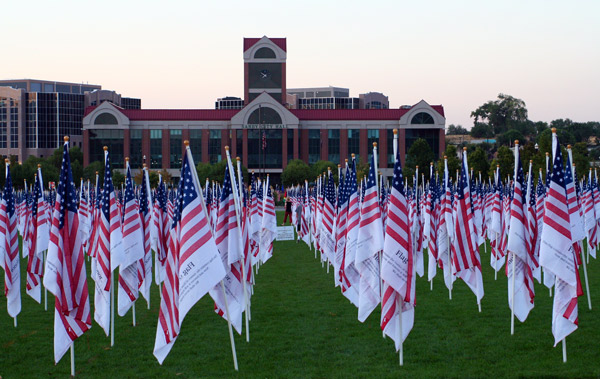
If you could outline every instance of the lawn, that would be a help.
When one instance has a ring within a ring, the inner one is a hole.
[[[245,377],[399,377],[505,377],[528,376],[587,377],[600,376],[600,318],[595,310],[589,311],[585,295],[579,301],[579,329],[567,338],[568,362],[563,364],[560,344],[554,349],[551,328],[552,301],[546,288],[536,283],[535,307],[524,324],[516,320],[515,335],[510,336],[510,312],[507,302],[507,280],[503,273],[499,273],[497,282],[489,265],[489,256],[482,253],[485,296],[482,301],[482,313],[478,312],[475,297],[463,282],[457,281],[450,301],[439,270],[431,292],[426,278],[417,278],[417,304],[414,327],[404,344],[404,367],[398,366],[398,356],[390,339],[383,339],[379,324],[379,308],[362,324],[357,319],[357,309],[347,301],[333,284],[333,269],[328,274],[304,243],[276,242],[274,255],[259,271],[252,303],[252,320],[250,324],[250,344],[241,335],[235,337],[240,372],[234,372],[226,322],[213,312],[213,303],[207,295],[186,315],[179,338],[163,365],[159,365],[152,354],[157,326],[159,298],[158,287],[153,286],[151,310],[142,299],[137,304],[137,327],[131,326],[131,312],[122,318],[115,315],[115,346],[110,348],[110,340],[96,324],[75,343],[77,375],[83,377],[154,377],[161,376],[206,377],[240,376]],[[49,298],[49,312],[24,293],[24,259],[21,263],[23,287],[22,294],[23,308],[18,318],[18,328],[14,328],[12,319],[7,314],[5,297],[0,304],[0,374],[1,378],[24,377],[65,377],[71,372],[68,352],[56,367],[53,362],[53,298]],[[598,262],[592,260],[588,266],[592,299],[600,307],[600,271]],[[92,295],[92,282],[88,280]],[[2,274],[0,285],[4,287]]]

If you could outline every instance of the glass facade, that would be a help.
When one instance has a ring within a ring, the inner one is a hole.
[[[423,112],[421,112],[417,114],[411,119],[411,124],[434,124],[434,122],[433,118],[430,114]]]
[[[90,138],[89,137],[90,162],[99,161],[104,163],[104,152],[103,147],[107,145],[110,156],[112,168],[124,168],[124,158],[123,154],[124,150],[124,131],[116,129],[106,129],[104,130],[90,130],[89,134]]]
[[[181,168],[182,164],[182,129],[172,129],[169,131],[170,135],[170,168]]]
[[[141,130],[130,130],[130,165],[132,169],[137,169],[142,168],[143,161],[143,157],[141,152],[143,151],[142,143],[142,139],[143,131]]]
[[[320,160],[321,142],[320,134],[320,130],[312,129],[308,131],[308,163],[313,164]]]
[[[328,132],[328,160],[337,164],[340,163],[341,165],[340,158],[340,129],[329,129]]]
[[[150,168],[162,168],[162,130],[150,130]]]
[[[236,140],[236,155],[242,159],[243,159],[243,153],[244,155],[243,148],[244,150],[243,137],[243,130],[239,129],[238,129],[233,132],[235,132]]]
[[[380,154],[379,147],[379,130],[377,129],[368,129],[367,132],[368,140],[367,144],[368,156],[368,163],[370,164],[372,156],[373,156],[373,143],[376,142],[378,143],[378,155]]]
[[[195,164],[202,162],[202,129],[192,129],[188,132],[190,132],[189,146],[192,153],[192,156],[194,160]]]
[[[0,98],[0,148],[7,148],[7,140],[8,118],[8,100],[10,99],[4,98]]]
[[[125,109],[141,109],[141,99],[136,98],[132,98],[122,97],[121,100],[121,107]]]
[[[395,165],[395,160],[393,146],[394,135],[393,130],[388,129],[387,132],[387,158],[388,168],[393,168],[394,163]]]
[[[352,153],[354,153],[356,158],[357,162],[359,162],[360,142],[360,135],[359,137],[360,132],[359,129],[349,129],[348,132],[348,139],[347,143],[348,147],[348,158],[350,162]]]
[[[10,98],[10,148],[19,148],[18,142],[19,124],[18,126],[19,114],[19,101]]]
[[[209,152],[208,150],[209,156],[209,163],[213,164],[218,162],[222,160],[221,151],[221,141],[222,139],[221,130],[209,130],[209,142],[208,146]]]
[[[294,130],[290,129],[291,130],[287,130],[287,162],[289,162],[293,159],[294,147]]]
[[[343,97],[343,98],[336,97],[314,97],[312,98],[302,98],[298,99],[298,108],[301,109],[359,109],[360,98]],[[317,92],[317,96],[318,96],[319,92]]]
[[[250,129],[248,132],[248,142],[247,146],[248,150],[248,168],[281,168],[283,163],[282,147],[283,139],[283,131],[280,129],[272,129],[264,130]]]
[[[434,154],[434,159],[439,159],[439,129],[407,129],[406,132],[405,144],[406,146],[406,154],[412,145],[418,138],[422,138],[426,140],[430,146]]]
[[[38,131],[37,122],[37,93],[29,93],[27,96],[27,102],[25,136],[25,140],[26,148],[38,148],[37,139],[37,129]]]

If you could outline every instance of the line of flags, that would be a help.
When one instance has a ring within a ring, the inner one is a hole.
[[[597,174],[591,171],[578,180],[569,148],[565,157],[553,132],[553,152],[547,155],[546,182],[540,170],[536,186],[530,162],[527,176],[519,155],[519,146],[516,142],[514,175],[504,181],[497,168],[493,182],[484,183],[469,170],[466,152],[462,153],[461,168],[454,180],[446,165],[441,179],[430,166],[430,183],[419,182],[418,168],[411,184],[403,174],[395,138],[395,162],[391,184],[378,174],[376,145],[367,178],[357,178],[355,158],[338,169],[338,186],[330,169],[311,184],[286,189],[298,235],[320,258],[322,265],[333,266],[334,284],[358,310],[358,318],[362,323],[380,305],[383,335],[393,339],[402,365],[402,345],[414,324],[416,276],[424,276],[424,251],[428,257],[428,280],[432,283],[440,267],[451,299],[455,278],[461,278],[475,294],[480,311],[484,292],[481,267],[480,247],[490,240],[490,263],[496,273],[504,267],[508,282],[508,303],[514,318],[524,322],[534,305],[534,279],[555,290],[552,325],[556,345],[578,328],[578,297],[584,293],[578,266],[583,265],[589,306],[591,306],[586,266],[589,256],[596,257],[600,219],[600,197]],[[141,293],[150,308],[150,290],[153,279],[160,289],[161,297],[154,353],[159,362],[163,363],[181,330],[183,319],[192,306],[208,292],[215,302],[214,311],[228,322],[234,363],[237,370],[233,330],[249,338],[250,305],[256,276],[261,265],[270,260],[277,231],[275,203],[269,181],[251,176],[248,187],[244,186],[239,158],[235,167],[228,152],[222,185],[214,182],[200,186],[190,149],[186,147],[178,189],[168,189],[161,177],[156,189],[150,189],[148,171],[144,166],[141,186],[134,185],[127,161],[125,188],[120,192],[113,186],[109,152],[105,149],[104,185],[81,182],[78,189],[73,181],[66,138],[57,191],[45,191],[39,166],[33,186],[20,193],[13,192],[9,161],[0,203],[0,267],[4,268],[7,309],[16,326],[21,304],[18,234],[23,235],[23,256],[27,258],[26,293],[41,304],[43,288],[55,296],[55,363],[71,348],[72,368],[74,363],[73,342],[93,325],[87,285],[86,256],[90,263],[90,277],[94,282],[94,318],[114,344],[114,313],[123,316],[131,310],[135,327],[135,305]],[[114,302],[115,269],[117,273],[117,306]]]
[[[343,295],[358,308],[358,320],[362,322],[381,304],[381,326],[385,334],[394,340],[402,361],[402,344],[414,322],[415,290],[414,281],[417,276],[423,276],[425,249],[428,256],[428,280],[432,285],[438,268],[442,270],[451,300],[454,280],[461,278],[474,293],[480,313],[484,291],[480,250],[482,245],[487,254],[486,240],[490,242],[490,263],[496,274],[504,267],[508,282],[508,304],[511,311],[511,333],[514,333],[514,319],[524,322],[534,305],[534,280],[545,284],[554,295],[552,329],[557,345],[577,328],[577,298],[584,293],[578,267],[583,266],[589,307],[591,307],[586,265],[589,256],[596,257],[600,224],[600,197],[597,174],[591,170],[579,181],[570,155],[565,160],[554,131],[552,155],[547,154],[546,182],[540,170],[536,186],[531,161],[526,175],[519,153],[519,144],[516,140],[514,175],[503,181],[498,167],[492,180],[487,183],[476,177],[468,166],[466,148],[461,157],[461,168],[454,177],[448,170],[446,158],[442,178],[434,174],[432,163],[429,183],[419,182],[418,167],[410,187],[407,178],[403,177],[395,139],[395,164],[391,185],[382,177],[378,183],[376,149],[375,145],[368,177],[357,179],[354,159],[340,170],[338,187],[334,184],[331,170],[319,177],[313,187],[299,185],[285,190],[292,202],[292,214],[299,213],[294,222],[299,229],[299,238],[320,254],[322,264],[333,265],[335,286],[340,286]]]

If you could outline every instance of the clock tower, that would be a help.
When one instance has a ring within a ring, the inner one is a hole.
[[[286,100],[286,38],[269,38],[265,36],[261,38],[244,38],[244,104],[248,104],[262,93],[266,92],[274,98],[278,103],[284,104]]]

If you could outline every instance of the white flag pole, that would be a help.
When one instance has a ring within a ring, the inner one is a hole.
[[[567,358],[566,341],[566,336],[562,341],[563,359],[563,363],[565,363],[567,362]]]
[[[450,237],[450,233],[447,232],[447,243],[448,249],[447,253],[448,257],[448,269],[450,278],[449,283],[450,283],[449,288],[449,299],[452,300],[452,293],[453,283],[451,257]],[[444,196],[445,198],[448,189],[449,183],[449,173],[447,161],[447,156],[444,156],[445,173],[444,178],[445,176],[444,185]],[[447,231],[451,227],[450,225],[446,225]],[[446,201],[450,202],[450,199],[446,199]]]
[[[377,192],[377,203],[379,206],[379,187],[378,178],[377,171],[378,173],[377,156],[377,142],[373,142],[373,160],[375,176],[375,181]],[[379,273],[380,295],[380,301],[381,303],[382,295],[382,288],[381,267],[382,255],[382,251],[378,251],[379,265]],[[385,340],[385,333],[386,332],[382,331],[383,337]],[[382,302],[380,306],[383,306]]]
[[[399,350],[399,365],[403,367],[403,335],[402,314],[402,304],[403,300],[399,294],[397,294],[397,306],[399,310],[398,324],[399,330],[399,339],[400,343]]]
[[[226,318],[228,325],[231,346],[234,363],[234,367],[236,371],[238,371],[237,358],[234,339],[233,338],[233,333],[231,324],[230,319],[228,307],[228,303],[223,282],[221,279],[221,286],[225,302],[225,306]],[[209,220],[209,216],[204,199],[202,188],[199,184],[199,180],[195,169],[190,170],[193,177],[194,185],[198,193],[205,216]],[[191,167],[195,167],[193,159],[191,152],[189,148],[189,141],[185,140],[184,143],[186,147],[186,151],[187,157]]]
[[[44,308],[46,312],[47,310],[47,289],[44,285]],[[44,250],[44,272],[45,270],[45,264],[47,256],[47,250]]]
[[[136,301],[134,301],[132,307],[132,313],[133,325],[135,328],[136,324],[136,313],[135,309]]]
[[[71,376],[74,377],[75,375],[75,360],[74,345],[75,341],[74,340],[71,344],[70,349],[71,367]]]

